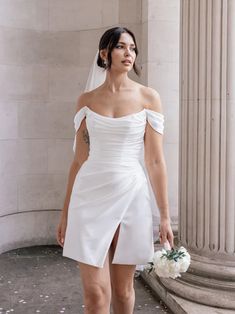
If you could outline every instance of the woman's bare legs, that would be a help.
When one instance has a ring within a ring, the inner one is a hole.
[[[116,248],[119,232],[119,228],[118,228],[113,239],[109,254],[110,259],[109,264],[111,280],[112,296],[112,303],[114,314],[133,314],[135,301],[134,281],[134,277],[136,265],[130,265],[112,264],[111,262]]]
[[[103,268],[100,268],[78,262],[82,281],[85,307],[84,314],[109,314],[110,312],[111,294],[111,290],[109,268],[109,256],[107,255],[104,266]]]
[[[134,281],[134,277],[136,265],[128,265],[112,264],[111,262],[113,258],[117,243],[119,232],[119,227],[116,231],[104,264],[103,268],[96,267],[79,262],[78,261],[83,286],[85,309],[85,314],[109,314],[110,312],[111,294],[112,296],[112,303],[114,314],[133,314],[135,300]]]
[[[129,265],[123,265],[113,264],[112,267],[112,303],[114,314],[133,314],[135,301],[135,293],[133,285],[133,279],[135,270],[135,266]]]

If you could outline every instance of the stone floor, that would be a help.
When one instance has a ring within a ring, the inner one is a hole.
[[[84,306],[82,302],[82,298],[81,281],[79,275],[79,270],[75,261],[62,256],[62,247],[55,245],[49,246],[38,246],[18,249],[7,252],[0,255],[0,314],[6,313],[25,314],[41,313],[42,314],[55,314],[59,313],[72,314],[82,314],[84,310]],[[157,313],[155,314],[172,313],[166,307],[161,300],[157,300],[152,294],[148,286],[146,286],[140,277],[136,275],[135,282],[136,300],[134,313],[142,314]]]

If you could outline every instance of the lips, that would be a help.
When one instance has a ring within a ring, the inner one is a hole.
[[[132,64],[132,62],[131,61],[126,59],[127,60],[122,61],[122,63],[127,64]]]

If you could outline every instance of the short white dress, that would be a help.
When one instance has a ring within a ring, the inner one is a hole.
[[[147,108],[135,113],[116,118],[109,117],[96,113],[85,105],[75,114],[74,121],[76,133],[85,117],[90,140],[90,147],[88,159],[83,163],[76,176],[73,187],[69,204],[67,226],[62,255],[80,262],[102,268],[116,229],[120,226],[118,241],[112,263],[119,264],[144,265],[151,261],[154,253],[152,207],[153,203],[151,187],[147,172],[144,166],[144,136],[147,121],[155,131],[163,134],[164,124],[164,116],[160,113]],[[76,134],[73,148],[75,152],[76,142]]]

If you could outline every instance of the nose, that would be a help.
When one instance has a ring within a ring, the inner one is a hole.
[[[129,56],[131,53],[129,48],[127,47],[125,50],[125,56]]]

